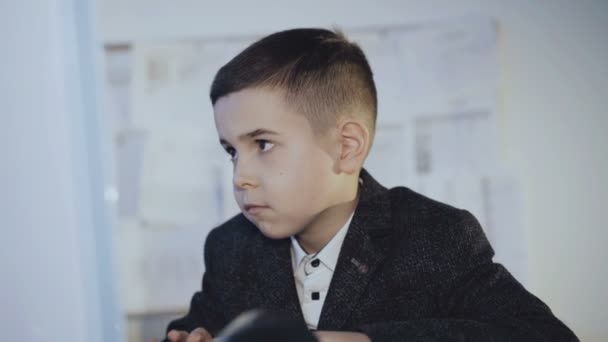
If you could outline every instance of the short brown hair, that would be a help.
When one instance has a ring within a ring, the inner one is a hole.
[[[346,113],[350,115],[358,112],[367,125],[373,140],[377,113],[377,95],[371,68],[361,48],[356,44],[348,41],[344,35],[338,31],[310,28],[302,28],[278,32],[265,37],[249,46],[221,68],[217,73],[211,87],[210,95],[213,106],[222,97],[234,92],[253,87],[268,87],[282,91],[289,105],[293,105],[298,112],[306,116],[316,133],[323,132],[334,123],[338,117]]]

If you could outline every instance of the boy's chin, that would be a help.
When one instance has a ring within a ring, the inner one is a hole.
[[[278,229],[271,227],[266,226],[262,224],[263,225],[257,225],[258,228],[262,234],[268,238],[278,240],[288,238],[292,236],[293,234],[289,230],[279,229]]]

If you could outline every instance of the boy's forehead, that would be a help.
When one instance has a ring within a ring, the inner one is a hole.
[[[233,93],[219,99],[214,106],[214,116],[217,130],[221,137],[224,135],[228,138],[236,137],[256,130],[261,129],[275,132],[280,134],[291,131],[300,127],[304,122],[309,123],[306,118],[293,112],[284,102],[280,93],[258,88],[248,89]]]

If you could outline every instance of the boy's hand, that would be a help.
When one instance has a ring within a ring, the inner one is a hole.
[[[327,331],[315,331],[314,333],[317,338],[320,342],[371,342],[370,338],[366,335],[356,332],[349,332]]]
[[[211,334],[202,328],[197,328],[190,333],[183,331],[172,330],[167,334],[167,338],[172,342],[212,342],[213,340]]]

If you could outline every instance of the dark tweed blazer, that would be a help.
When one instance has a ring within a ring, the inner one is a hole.
[[[376,341],[577,341],[576,337],[550,310],[542,301],[525,290],[501,264],[492,263],[493,251],[478,222],[470,213],[432,200],[403,187],[386,190],[363,169],[361,175],[363,182],[359,203],[343,244],[318,325],[319,330],[361,331]],[[293,277],[289,239],[273,240],[266,238],[241,214],[209,232],[205,247],[206,270],[202,282],[202,291],[194,294],[188,315],[171,323],[167,328],[190,331],[197,327],[204,327],[214,335],[239,314],[250,309],[258,308],[304,322]]]

